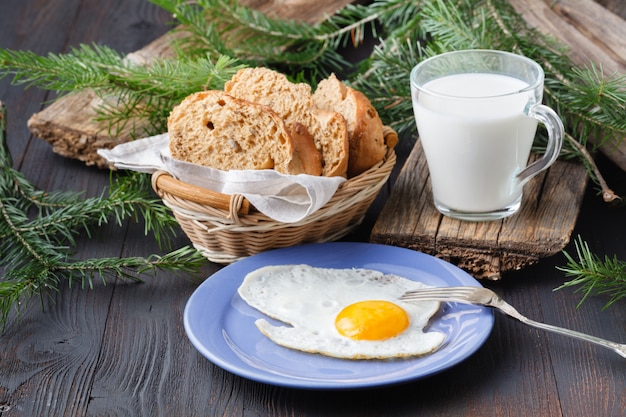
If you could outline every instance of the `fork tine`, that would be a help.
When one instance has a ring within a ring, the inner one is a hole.
[[[402,295],[399,299],[402,301],[443,301],[450,300],[454,298],[447,294],[441,293],[411,293]]]
[[[468,295],[476,290],[472,287],[428,287],[426,288],[408,291],[404,294],[409,295]]]
[[[400,300],[406,301],[427,300],[438,300],[442,301],[451,300],[463,300],[472,295],[475,290],[475,287],[434,287],[428,288],[408,291],[400,297]]]

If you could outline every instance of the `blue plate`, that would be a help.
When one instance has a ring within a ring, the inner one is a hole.
[[[447,302],[433,320],[429,330],[440,331],[447,335],[443,344],[436,352],[422,357],[393,360],[345,360],[291,350],[277,345],[261,334],[253,322],[264,315],[249,306],[237,295],[237,289],[247,273],[264,266],[305,263],[316,267],[339,268],[366,268],[394,274],[435,286],[481,286],[474,278],[455,266],[432,256],[404,248],[376,244],[336,242],[304,245],[265,252],[245,259],[223,268],[200,285],[189,299],[184,312],[184,324],[188,337],[199,352],[217,366],[245,378],[273,385],[311,389],[352,389],[388,385],[422,378],[442,371],[464,360],[476,351],[488,337],[492,329],[494,320],[492,311],[488,308]]]

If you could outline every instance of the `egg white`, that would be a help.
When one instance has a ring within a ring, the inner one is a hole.
[[[382,359],[410,357],[424,355],[434,351],[443,343],[444,335],[439,332],[424,332],[424,328],[439,308],[439,302],[410,303],[399,301],[399,297],[406,291],[426,287],[425,284],[394,275],[367,269],[341,269],[319,268],[302,264],[296,265],[267,266],[250,272],[237,291],[244,301],[267,316],[287,324],[287,326],[274,326],[264,319],[258,319],[255,323],[259,330],[276,344],[292,349],[346,359]],[[409,327],[397,336],[380,341],[354,340],[341,335],[335,327],[335,318],[343,308],[356,302],[366,300],[386,300],[395,303],[406,311],[410,319]]]

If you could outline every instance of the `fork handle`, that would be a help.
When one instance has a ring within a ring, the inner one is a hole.
[[[533,327],[567,336],[573,338],[593,343],[610,349],[621,355],[622,357],[626,358],[626,345],[613,342],[598,337],[552,325],[534,321],[524,316],[507,303],[502,302],[503,304],[496,306],[502,312],[524,323]]]

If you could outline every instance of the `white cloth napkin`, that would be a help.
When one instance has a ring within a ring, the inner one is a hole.
[[[152,173],[158,170],[164,170],[181,181],[225,194],[241,194],[258,210],[274,220],[286,223],[298,222],[323,206],[334,194],[338,187],[345,179],[341,177],[321,177],[302,174],[298,175],[285,175],[272,170],[237,170],[223,171],[185,162],[172,158],[169,149],[169,137],[167,133],[121,144],[110,150],[100,149],[97,153],[119,169],[125,169],[147,173]]]

